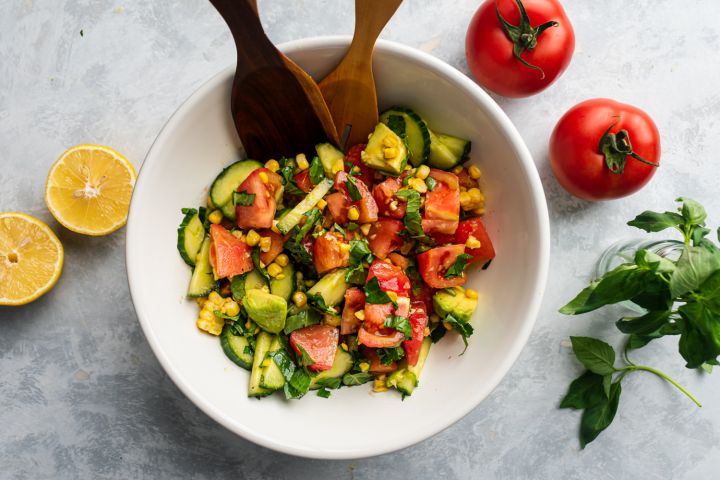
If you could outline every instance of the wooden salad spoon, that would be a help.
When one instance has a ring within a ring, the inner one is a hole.
[[[320,119],[321,113],[326,106],[307,94],[302,84],[287,66],[280,53],[266,36],[256,12],[255,0],[209,0],[227,23],[235,41],[237,53],[237,65],[231,95],[231,111],[235,125],[248,157],[263,161],[280,156],[295,156],[298,152],[313,152],[315,144],[337,137],[334,129],[328,132]]]
[[[342,147],[368,142],[367,138],[378,122],[378,113],[377,96],[372,69],[372,57],[374,46],[379,35],[403,0],[355,0],[355,27],[353,39],[345,56],[334,70],[323,79],[319,85],[323,96],[329,108],[340,138],[348,137]]]

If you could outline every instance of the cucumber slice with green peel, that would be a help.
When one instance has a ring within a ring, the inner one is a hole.
[[[211,185],[209,195],[215,207],[221,210],[226,217],[232,220],[235,220],[235,207],[232,201],[232,195],[243,181],[248,177],[251,172],[263,166],[261,163],[253,160],[242,160],[232,164],[224,169],[216,178]]]
[[[345,276],[347,269],[341,268],[326,274],[306,292],[310,295],[320,294],[324,300],[327,306],[335,306],[344,300],[345,291],[347,290],[348,286],[345,280]]]
[[[410,151],[410,163],[416,167],[426,162],[429,154],[431,145],[430,132],[425,121],[419,115],[413,111],[404,107],[396,106],[382,113],[379,120],[392,128],[390,120],[390,116],[401,116],[405,121],[405,136],[408,147]]]
[[[311,378],[310,389],[316,389],[321,388],[320,382],[325,379],[332,378],[340,378],[352,369],[354,362],[351,354],[338,347],[334,359],[331,369],[320,372]]]
[[[433,167],[445,170],[451,169],[465,161],[469,154],[471,147],[470,141],[443,134],[437,134],[430,131],[431,140],[430,153],[428,159],[428,164]]]
[[[263,372],[263,368],[262,364],[271,346],[274,337],[270,334],[262,331],[256,336],[256,343],[249,383],[248,396],[253,397],[263,397],[271,394],[275,390],[263,388],[260,384]]]
[[[312,209],[330,190],[333,185],[333,181],[325,177],[321,182],[314,187],[291,211],[287,213],[277,222],[277,227],[281,234],[286,234],[299,223],[305,213]]]
[[[204,297],[217,287],[217,281],[215,280],[212,267],[210,263],[210,251],[211,241],[209,236],[206,236],[203,241],[199,252],[196,258],[195,265],[187,292],[187,296],[192,297]]]
[[[271,357],[266,354],[266,360],[263,364],[268,363],[268,365],[262,368],[260,380],[260,386],[265,389],[270,390],[277,390],[283,387],[285,383],[285,380],[278,366]],[[282,346],[278,336],[275,335],[268,350],[268,354],[280,350]]]
[[[327,177],[330,178],[334,178],[337,171],[345,169],[344,160],[345,156],[343,152],[338,149],[330,143],[323,143],[315,146],[316,151]]]
[[[412,395],[414,389],[418,386],[420,375],[426,361],[432,342],[430,338],[426,337],[423,341],[416,366],[408,366],[405,360],[402,361],[399,369],[388,376],[386,383],[387,385],[395,388],[400,391],[403,395]]]
[[[177,247],[179,252],[185,263],[191,266],[195,265],[196,258],[199,252],[205,237],[205,229],[198,210],[194,209],[183,209],[184,217],[178,228],[178,234]]]
[[[282,270],[281,274],[282,278],[271,277],[269,284],[270,293],[281,297],[289,302],[295,288],[295,270],[292,264],[288,263]]]
[[[246,336],[238,336],[233,334],[229,325],[225,325],[220,336],[221,347],[228,358],[233,362],[244,369],[249,370],[252,368],[253,360],[253,351]]]

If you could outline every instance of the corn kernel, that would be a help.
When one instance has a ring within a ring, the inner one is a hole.
[[[483,206],[472,211],[475,214],[481,216],[485,214],[486,212],[485,208]]]
[[[415,183],[414,181],[413,189],[417,191],[422,194],[422,193],[426,193],[428,190],[426,183],[422,180],[418,179]]]
[[[353,206],[349,208],[348,213],[348,219],[352,221],[357,221],[359,218],[359,212],[356,207]]]
[[[327,205],[327,203],[324,199],[320,199],[317,203],[316,205],[321,211],[324,210]]]
[[[230,300],[225,304],[224,309],[226,315],[233,317],[238,315],[239,313],[239,306],[237,302]]]
[[[207,199],[207,208],[210,210],[214,210],[215,208],[214,202],[212,200],[211,196],[208,196]]]
[[[299,153],[301,154],[296,155],[295,159],[298,167],[301,170],[307,170],[309,167],[309,163],[304,153]]]
[[[294,303],[297,307],[302,307],[306,305],[307,301],[307,297],[305,293],[300,291],[296,291],[293,295],[292,299]]]
[[[359,310],[354,313],[354,315],[355,317],[360,320],[363,321],[365,320],[365,314],[364,310]]]
[[[347,352],[348,351],[348,347],[346,343],[342,342],[340,346],[343,350]]]
[[[311,288],[316,282],[313,280],[305,280],[305,285],[307,288]]]
[[[256,246],[259,242],[261,237],[260,236],[255,230],[250,230],[247,234],[245,238],[245,242],[250,246],[252,247]]]
[[[397,141],[394,136],[390,135],[388,135],[384,137],[382,142],[383,146],[388,147],[393,147],[397,146]]]
[[[259,241],[260,249],[262,252],[266,253],[270,251],[272,240],[270,237],[261,237]]]
[[[359,367],[362,372],[367,372],[369,369],[369,364],[365,362],[363,362],[358,365]]]
[[[210,322],[214,321],[216,317],[215,317],[214,313],[208,310],[202,309],[204,310],[201,310],[199,315],[200,319]]]
[[[432,313],[429,318],[432,323],[437,323],[440,321],[440,317],[436,314]]]
[[[452,172],[458,175],[463,171],[463,167],[460,165],[453,168]]]
[[[474,203],[482,203],[484,200],[484,196],[481,191],[477,188],[470,188],[467,193],[469,194],[471,198]]]
[[[468,173],[471,178],[476,180],[480,178],[481,177],[481,173],[480,169],[476,166],[475,165],[471,165],[468,169]]]
[[[342,242],[340,245],[340,248],[341,252],[345,253],[350,251],[351,247],[350,248],[350,244]]]
[[[221,304],[225,301],[224,300],[217,292],[213,291],[209,293],[208,299],[209,301],[216,304]]]
[[[371,226],[372,225],[368,223],[366,224],[361,225],[360,230],[363,234],[363,235],[367,236],[369,233]]]
[[[430,329],[429,327],[425,327],[423,334],[424,337],[426,337],[430,335]]]
[[[275,263],[271,263],[267,268],[267,270],[268,274],[272,277],[276,277],[280,274],[282,273],[282,267]]]
[[[467,240],[465,244],[466,247],[474,249],[480,248],[482,245],[480,241],[472,235],[470,235]]]
[[[218,224],[222,221],[223,217],[223,213],[219,210],[213,210],[208,217],[209,221],[214,224]]]
[[[428,177],[430,172],[430,168],[426,165],[422,165],[417,168],[417,169],[415,173],[415,177],[419,179],[424,180]]]
[[[453,327],[450,323],[446,322],[443,322],[444,327],[449,331],[453,329]]]
[[[267,358],[261,363],[262,367],[266,368],[270,366],[271,359]]]
[[[390,203],[389,206],[389,210],[392,211],[396,211],[398,208],[398,201],[393,199]]]
[[[387,387],[385,377],[384,375],[383,375],[375,379],[373,386],[373,391],[378,392],[384,392],[388,390]]]
[[[269,177],[267,173],[263,171],[259,173],[259,177],[263,183],[267,184],[269,181]]]
[[[279,254],[275,259],[275,263],[283,267],[287,266],[289,262],[289,257],[285,254]]]
[[[469,193],[467,192],[461,192],[459,196],[460,203],[461,207],[465,210],[470,209],[472,205],[472,200]]]
[[[469,288],[465,290],[465,296],[470,299],[478,299],[479,296],[477,291],[473,289],[469,289]]]
[[[335,164],[333,165],[331,170],[333,174],[337,174],[339,172],[344,170],[344,166],[342,160],[335,162]]]
[[[386,292],[388,296],[393,302],[397,302],[398,298],[398,294],[397,293],[392,291],[387,291],[389,292]]]
[[[385,159],[391,159],[397,156],[398,152],[396,148],[392,147],[388,147],[384,148],[383,153]]]
[[[213,320],[206,320],[202,318],[198,318],[196,324],[197,328],[210,334],[216,336],[220,334],[224,325],[224,320],[213,317]]]
[[[196,302],[201,309],[205,304],[207,301],[207,297],[198,297],[200,298],[196,298]]]
[[[266,168],[273,172],[277,172],[280,168],[278,161],[274,159],[269,159],[265,164],[265,168]]]

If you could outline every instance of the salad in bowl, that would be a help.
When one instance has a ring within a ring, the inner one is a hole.
[[[480,275],[496,255],[483,221],[485,199],[478,183],[481,173],[478,166],[468,163],[471,141],[433,131],[422,117],[407,107],[394,107],[384,112],[366,144],[352,146],[345,154],[329,143],[318,144],[313,152],[300,152],[293,158],[270,159],[265,164],[246,158],[223,168],[209,187],[206,205],[184,209],[176,243],[181,257],[192,269],[187,295],[198,303],[197,327],[202,333],[219,337],[218,346],[235,365],[248,371],[248,396],[262,398],[281,390],[287,399],[299,399],[312,390],[326,399],[334,389],[371,383],[374,393],[395,389],[404,397],[414,393],[433,343],[448,335],[460,335],[465,343],[473,331],[471,320],[478,303],[478,291],[463,287],[469,275]]]

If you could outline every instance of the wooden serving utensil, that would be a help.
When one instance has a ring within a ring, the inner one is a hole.
[[[402,2],[402,0],[355,0],[355,27],[353,40],[345,56],[334,70],[319,83],[320,89],[330,110],[335,125],[341,138],[347,133],[347,139],[343,147],[366,142],[368,137],[378,122],[378,112],[377,97],[372,69],[372,55],[375,43],[380,33]]]
[[[287,66],[280,53],[266,36],[256,12],[255,0],[209,0],[227,23],[234,38],[237,52],[237,66],[231,94],[231,111],[236,128],[249,158],[264,160],[281,156],[293,156],[300,152],[312,152],[316,143],[337,137],[335,128],[327,133],[318,113],[327,108],[324,103],[308,95],[300,81]]]

